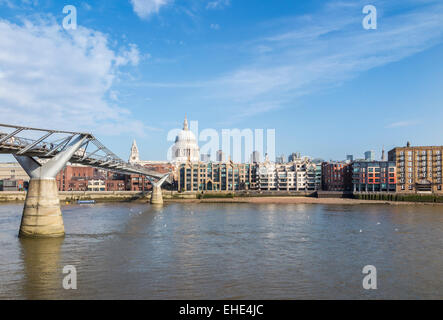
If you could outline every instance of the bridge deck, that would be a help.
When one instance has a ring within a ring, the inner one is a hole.
[[[159,179],[164,175],[139,165],[130,164],[121,159],[106,147],[90,133],[64,131],[25,127],[4,124],[0,124],[0,153],[5,154],[12,154],[24,156],[36,157],[40,159],[51,159],[64,150],[75,137],[82,136],[87,138],[82,146],[74,155],[69,162],[95,167],[127,174],[140,174],[157,179]],[[170,182],[170,178],[167,182]]]

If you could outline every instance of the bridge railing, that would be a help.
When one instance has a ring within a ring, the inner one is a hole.
[[[25,127],[4,124],[0,124],[0,153],[4,153],[36,157],[40,159],[50,159],[66,149],[71,141],[77,137],[81,136],[86,138],[82,146],[76,152],[69,162],[95,167],[127,174],[140,174],[159,179],[164,175],[139,165],[131,164],[123,160],[110,150],[90,133],[74,132]],[[168,182],[172,182],[169,178]]]

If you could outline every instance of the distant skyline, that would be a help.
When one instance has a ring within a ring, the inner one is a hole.
[[[443,93],[443,2],[439,0],[310,1],[198,0],[132,0],[108,1],[0,0],[0,123],[92,132],[120,157],[128,159],[133,138],[137,140],[141,160],[164,160],[171,142],[166,140],[170,129],[181,128],[184,116],[199,122],[200,129],[276,129],[276,156],[297,152],[317,158],[343,160],[350,154],[363,159],[365,151],[374,150],[379,159],[383,145],[386,151],[410,141],[412,145],[442,145]],[[377,30],[364,30],[362,8],[369,4],[377,7]],[[64,5],[74,5],[77,10],[77,30],[65,30],[62,26]],[[13,159],[8,156],[0,156],[1,161]]]

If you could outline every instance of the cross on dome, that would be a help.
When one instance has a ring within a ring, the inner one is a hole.
[[[187,116],[185,113],[185,118],[183,128],[183,130],[187,131],[189,130]]]

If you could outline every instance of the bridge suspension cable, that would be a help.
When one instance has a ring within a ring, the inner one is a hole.
[[[74,153],[68,162],[100,168],[126,174],[140,174],[151,178],[160,179],[165,175],[136,164],[131,164],[123,160],[105,146],[91,133],[54,130],[19,126],[0,123],[0,153],[5,154],[11,154],[17,156],[23,156],[36,157],[45,161],[51,159],[64,152],[69,147],[70,142],[83,137],[84,141],[78,150]],[[170,178],[166,181],[170,183]]]

